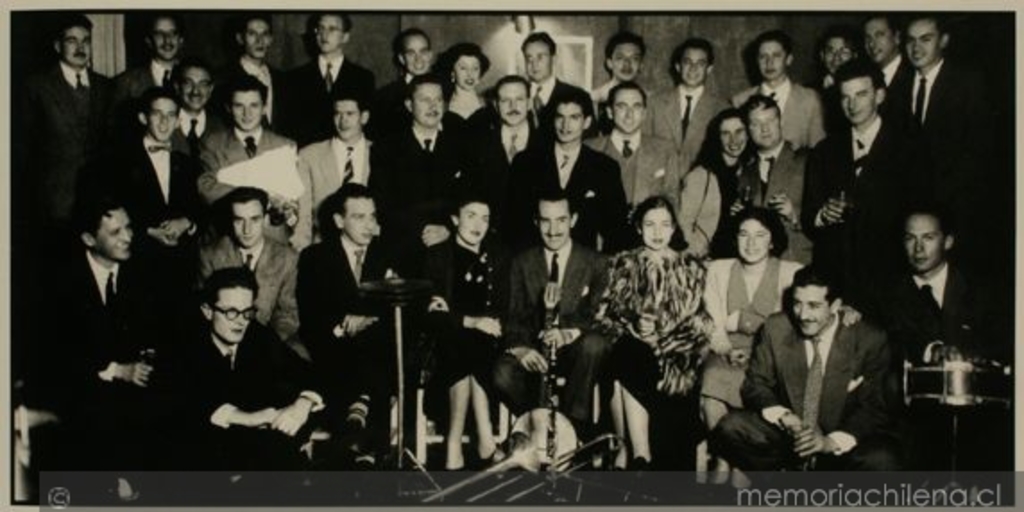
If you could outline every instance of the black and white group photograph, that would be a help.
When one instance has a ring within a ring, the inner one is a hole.
[[[743,505],[844,506],[1014,505],[1017,218],[1017,21],[1015,11],[792,10],[603,10],[382,10],[373,4],[217,9],[36,8],[24,3],[8,12],[8,226],[8,417],[7,502],[29,506],[202,506]]]

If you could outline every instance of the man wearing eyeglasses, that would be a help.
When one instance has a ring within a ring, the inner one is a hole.
[[[268,222],[267,210],[269,202],[268,194],[263,190],[251,187],[238,187],[224,197],[224,202],[228,209],[228,234],[200,250],[199,259],[200,285],[216,271],[224,268],[243,267],[254,272],[260,291],[254,302],[256,309],[256,321],[271,328],[281,340],[303,357],[308,358],[305,348],[298,339],[299,319],[295,291],[297,275],[298,253],[288,245],[265,236],[264,230]]]
[[[282,128],[285,134],[295,139],[299,147],[331,137],[336,133],[333,121],[333,95],[344,89],[362,98],[371,98],[375,89],[375,78],[372,72],[351,60],[345,53],[345,46],[349,41],[353,24],[347,13],[335,11],[312,14],[307,23],[307,34],[317,52],[308,63],[289,72],[286,76],[282,94]]]
[[[202,321],[191,336],[181,337],[172,354],[171,364],[179,403],[178,423],[185,449],[180,452],[179,469],[234,470],[278,470],[301,469],[305,460],[299,447],[308,439],[310,415],[324,409],[324,401],[313,387],[306,364],[277,340],[271,331],[254,320],[259,313],[255,303],[260,291],[255,277],[249,269],[235,267],[217,270],[206,280],[201,305]]]

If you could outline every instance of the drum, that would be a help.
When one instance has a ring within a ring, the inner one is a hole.
[[[914,401],[930,401],[945,405],[959,407],[990,403],[995,403],[1007,406],[1011,403],[1013,384],[1011,368],[1007,366],[998,366],[992,363],[963,361],[946,361],[937,365],[914,367],[907,361],[904,365],[904,378],[905,400],[908,405]]]

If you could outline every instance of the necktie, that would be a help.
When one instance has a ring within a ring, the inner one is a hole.
[[[625,158],[630,158],[633,154],[633,149],[631,148],[631,144],[629,140],[623,140],[623,149],[622,153]]]
[[[80,72],[76,74],[76,90],[82,90],[85,86],[82,79],[82,73]]]
[[[348,145],[347,150],[347,159],[346,163],[344,167],[344,176],[342,182],[342,186],[352,181],[354,177],[354,170],[353,155],[354,147]]]
[[[166,88],[170,88],[171,86],[171,70],[167,69],[165,69],[162,81],[162,87]]]
[[[428,153],[432,152],[432,142],[434,142],[430,139],[424,139],[423,143],[424,149]]]
[[[558,253],[553,253],[552,256],[548,281],[551,283],[559,283],[559,274],[560,272],[558,258]]]
[[[933,293],[933,289],[931,285],[925,284],[919,288],[922,300],[928,309],[928,312],[936,316],[941,316],[941,308]]]
[[[224,356],[225,365],[227,366],[229,370],[233,370],[234,364],[235,347],[230,347],[227,352]]]
[[[516,146],[518,135],[518,133],[512,132],[509,143],[506,149],[507,157],[509,162],[511,163],[518,151]]]
[[[569,172],[569,168],[568,164],[570,158],[568,154],[565,154],[561,163],[558,170],[560,186],[564,189],[567,185]]]
[[[333,85],[333,72],[331,63],[327,63],[326,68],[324,75],[324,81],[326,90],[329,94],[331,92]]]
[[[538,86],[533,98],[532,105],[534,124],[535,127],[538,127],[540,122],[539,115],[544,106],[543,101],[541,97],[542,86]]]
[[[361,282],[361,277],[363,269],[364,259],[366,250],[362,248],[354,250],[354,253],[356,257],[354,268],[354,276],[357,283]]]
[[[257,152],[257,148],[254,137],[248,135],[245,139],[245,147],[248,158],[253,158]]]
[[[855,143],[858,150],[858,151],[862,151],[866,149],[866,146],[862,140],[856,138]]]
[[[194,118],[190,120],[190,129],[187,136],[187,140],[189,147],[190,154],[194,157],[197,157],[199,152],[198,119]]]
[[[155,145],[150,145],[146,147],[146,148],[149,153],[156,153],[162,151],[170,151],[171,149],[170,144],[153,144]]]
[[[688,127],[690,123],[692,100],[692,95],[686,95],[686,105],[683,118],[682,117],[681,126],[682,140],[685,140],[687,135]]]
[[[823,370],[824,366],[819,348],[820,340],[816,338],[811,340],[810,339],[813,350],[813,357],[811,366],[807,376],[805,387],[803,406],[803,419],[805,424],[817,427],[819,410],[823,380]]]
[[[925,76],[921,76],[919,80],[918,92],[915,101],[914,110],[915,118],[919,126],[923,126],[925,117],[925,97],[927,89],[927,80]]]
[[[245,256],[245,265],[248,269],[253,270],[254,270],[254,255],[251,253],[246,253]]]
[[[108,308],[112,308],[116,299],[115,280],[115,275],[113,272],[109,272],[105,287],[105,304]]]

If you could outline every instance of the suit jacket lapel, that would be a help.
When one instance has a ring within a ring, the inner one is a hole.
[[[802,407],[804,392],[808,370],[808,363],[803,340],[794,327],[789,337],[781,345],[781,353],[779,361],[781,368],[782,379],[790,402],[790,407],[795,410]]]
[[[854,341],[849,335],[849,329],[841,324],[841,317],[835,320],[839,322],[833,343],[826,364],[819,413],[819,423],[826,431],[831,430],[833,426],[838,425],[844,408],[847,394],[846,388],[851,379],[849,362],[854,358]]]
[[[966,304],[964,304],[966,299],[967,285],[962,274],[956,269],[950,266],[948,270],[947,281],[943,296],[942,313],[942,333],[959,333],[963,317],[962,313]],[[946,340],[949,342],[955,340]]]
[[[561,287],[562,289],[561,314],[568,315],[575,311],[582,295],[582,289],[585,284],[584,279],[584,266],[580,252],[580,246],[574,242],[566,267]],[[569,300],[565,300],[568,296]]]

